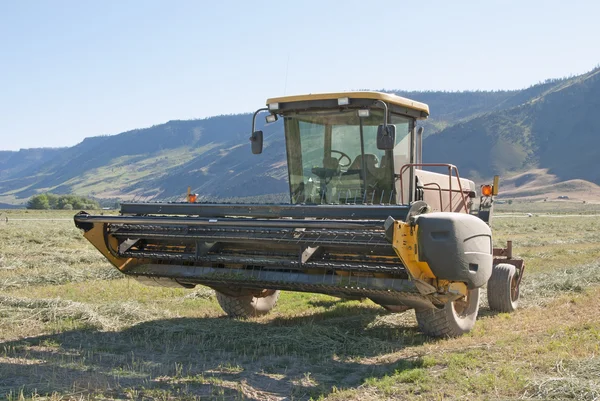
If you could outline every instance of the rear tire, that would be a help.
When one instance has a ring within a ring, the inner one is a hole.
[[[416,309],[415,312],[419,328],[424,333],[429,336],[436,337],[457,337],[469,332],[474,326],[477,317],[479,306],[479,287],[468,291],[466,299],[452,302],[439,309]]]
[[[280,294],[280,290],[272,290],[262,297],[257,297],[252,295],[232,296],[216,291],[216,295],[217,301],[226,314],[231,317],[237,317],[246,318],[260,316],[264,315],[271,311],[275,306]]]
[[[491,310],[508,313],[516,310],[518,306],[519,294],[519,284],[515,266],[503,263],[493,267],[492,274],[488,282],[487,287],[488,304]]]

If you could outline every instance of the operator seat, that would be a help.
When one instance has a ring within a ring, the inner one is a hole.
[[[379,160],[376,155],[372,154],[366,154],[362,155],[358,155],[352,163],[348,168],[348,172],[351,172],[355,174],[358,173],[362,176],[362,167],[363,161],[365,166],[367,175],[367,181],[372,176],[378,177],[378,168]]]
[[[354,194],[364,194],[364,191],[368,188],[364,188],[363,172],[362,168],[363,162],[366,170],[366,179],[369,187],[371,187],[376,184],[379,178],[378,169],[377,164],[378,166],[379,161],[376,155],[372,154],[365,154],[363,155],[358,155],[342,175],[343,186],[349,191]],[[359,195],[360,198],[365,195]]]
[[[393,181],[390,175],[390,168],[386,156],[383,157],[380,164],[378,157],[373,154],[365,154],[363,155],[358,155],[349,167],[345,174],[351,174],[355,177],[360,177],[358,184],[363,190],[366,190],[366,196],[365,201],[369,203],[391,203],[393,200]],[[362,169],[362,163],[364,163],[368,188],[363,188],[362,178],[363,174]]]
[[[324,168],[333,170],[338,171],[340,166],[339,165],[339,160],[334,157],[329,156],[325,156],[323,160],[323,166]]]

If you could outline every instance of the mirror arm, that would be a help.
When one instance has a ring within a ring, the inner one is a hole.
[[[255,125],[256,121],[256,118],[259,113],[264,111],[268,111],[268,108],[266,107],[256,110],[254,114],[253,113],[252,124],[252,131],[250,132],[254,132],[256,129]]]
[[[377,100],[376,99],[375,104],[379,104],[383,105],[384,113],[384,127],[387,127],[388,123],[388,107],[386,103],[383,101],[381,100]]]
[[[423,137],[424,127],[420,126],[417,130],[417,137],[416,141],[417,147],[417,156],[416,154],[417,159],[417,163],[423,163],[422,158],[422,143]]]

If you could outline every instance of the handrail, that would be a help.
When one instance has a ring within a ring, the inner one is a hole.
[[[423,184],[423,187],[431,186],[433,185],[437,186],[439,194],[440,202],[440,207],[443,207],[442,194],[442,190],[441,186],[437,183],[431,182],[433,183],[429,183]],[[443,209],[442,210],[443,212]]]
[[[399,175],[400,181],[401,204],[404,204],[403,180],[402,178],[404,173],[408,168],[415,167],[447,167],[449,176],[449,205],[450,211],[453,211],[452,204],[452,196],[453,194],[452,187],[453,171],[455,171],[460,193],[463,199],[464,208],[466,213],[469,213],[464,197],[464,191],[461,183],[460,178],[457,167],[455,165],[446,163],[408,163],[401,166]],[[443,204],[439,206],[443,208]]]

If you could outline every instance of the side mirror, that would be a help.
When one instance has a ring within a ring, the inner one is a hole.
[[[263,132],[261,131],[254,131],[251,136],[250,138],[252,153],[254,154],[258,154],[262,153],[263,147]]]
[[[393,150],[395,145],[396,129],[395,125],[385,125],[383,124],[378,126],[377,133],[377,148],[381,150]]]

